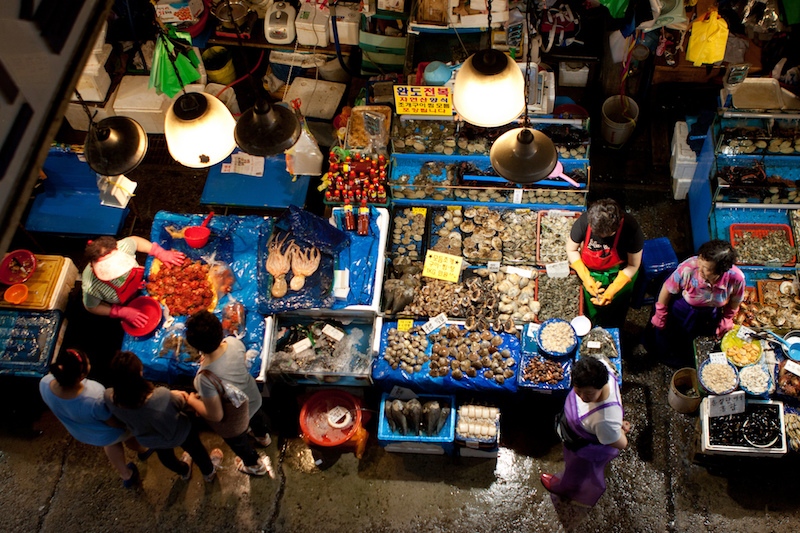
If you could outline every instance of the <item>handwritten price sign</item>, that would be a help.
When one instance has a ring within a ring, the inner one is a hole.
[[[398,86],[394,86],[396,110],[398,114],[431,115],[443,115],[447,116],[452,115],[452,100],[449,87]]]
[[[461,270],[463,258],[439,252],[428,250],[425,258],[422,275],[424,276],[451,282],[458,282]]]

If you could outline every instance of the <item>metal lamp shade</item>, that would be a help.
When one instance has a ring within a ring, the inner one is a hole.
[[[490,158],[492,166],[499,175],[511,182],[525,184],[536,182],[549,176],[554,169],[558,161],[557,152],[553,143],[547,136],[539,131],[526,128],[517,128],[507,132],[498,138],[491,147]]]
[[[140,124],[131,118],[123,116],[114,116],[104,119],[97,124],[91,123],[84,147],[84,154],[88,165],[96,173],[106,176],[114,176],[128,173],[137,167],[143,160],[146,154],[148,146],[148,136]]]
[[[168,149],[172,157],[184,166],[195,168],[205,168],[220,162],[229,156],[236,146],[233,133],[235,121],[227,107],[218,99],[205,93],[187,93],[182,95],[171,105],[166,114],[164,131]]]
[[[457,113],[466,121],[477,126],[490,127],[505,125],[517,118],[525,110],[524,81],[521,70],[509,56],[497,50],[490,49],[480,51],[467,59],[458,71],[453,91],[453,104]]]
[[[293,112],[284,106],[270,104],[263,100],[259,99],[254,107],[242,114],[237,123],[234,132],[236,144],[246,153],[258,156],[272,156],[282,153],[295,144],[300,135],[301,128],[299,121]]]

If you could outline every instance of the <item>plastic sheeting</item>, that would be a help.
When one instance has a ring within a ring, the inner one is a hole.
[[[264,334],[264,318],[257,311],[259,292],[256,275],[258,260],[258,243],[262,233],[271,231],[273,221],[269,218],[253,216],[213,216],[208,225],[211,235],[208,244],[199,250],[189,247],[183,239],[171,237],[164,227],[173,226],[179,230],[185,226],[200,225],[205,217],[201,215],[176,214],[163,211],[156,214],[151,230],[151,241],[159,243],[162,247],[183,252],[192,260],[221,261],[230,267],[236,280],[232,286],[230,295],[246,307],[246,332],[242,340],[248,351],[248,367],[252,376],[258,376],[262,354]],[[164,357],[160,356],[164,339],[171,331],[180,330],[188,317],[178,316],[168,332],[163,322],[152,334],[140,337],[125,334],[121,349],[135,353],[144,363],[144,378],[171,384],[185,383],[197,373],[198,363],[184,361],[185,357],[174,357],[171,353]],[[222,309],[230,300],[226,295],[217,303],[214,313],[222,320]],[[149,272],[153,257],[148,257],[145,270]]]
[[[424,364],[421,371],[410,374],[399,368],[395,371],[381,355],[373,363],[372,378],[381,385],[383,389],[387,390],[396,385],[406,387],[416,391],[433,392],[452,392],[460,390],[488,392],[508,392],[513,393],[517,391],[517,378],[516,373],[520,371],[520,343],[516,336],[504,333],[497,333],[502,337],[503,343],[497,348],[510,350],[515,363],[513,367],[515,374],[512,378],[506,379],[502,385],[498,384],[495,380],[485,378],[481,371],[476,378],[465,377],[460,380],[455,379],[449,374],[444,377],[430,377],[429,372],[429,361]],[[388,333],[390,329],[397,327],[397,322],[384,322],[381,333],[381,344],[380,355],[385,352]],[[425,352],[427,356],[431,354],[433,343],[429,343]],[[414,321],[414,326],[422,326],[425,322]]]
[[[378,262],[383,260],[379,250],[380,230],[377,222],[379,214],[375,207],[370,207],[369,235],[361,236],[354,232],[348,232],[349,246],[343,249],[337,256],[337,270],[347,268],[349,272],[349,284],[350,290],[346,299],[336,299],[333,305],[334,310],[353,305],[372,305],[377,267]],[[343,212],[339,210],[335,211],[337,227],[344,228]]]

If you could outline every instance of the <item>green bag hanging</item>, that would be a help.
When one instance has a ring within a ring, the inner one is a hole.
[[[197,80],[201,77],[196,67],[199,65],[199,59],[191,46],[191,42],[185,40],[181,37],[187,34],[170,29],[168,35],[159,34],[154,53],[153,66],[149,83],[149,87],[154,87],[159,94],[165,94],[171,98],[181,91],[184,86]]]
[[[622,18],[626,11],[630,0],[599,0],[601,4],[608,8],[609,12],[613,18]]]

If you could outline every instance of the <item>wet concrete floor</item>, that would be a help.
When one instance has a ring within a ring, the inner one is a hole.
[[[500,406],[502,414],[502,445],[496,459],[388,453],[376,441],[376,415],[365,425],[371,436],[364,457],[359,460],[349,451],[311,449],[299,438],[298,403],[307,389],[277,383],[264,407],[274,419],[273,443],[262,452],[271,458],[277,477],[252,478],[235,471],[233,455],[219,437],[206,430],[200,435],[207,448],[221,447],[225,452],[223,468],[214,483],[206,484],[196,470],[188,483],[163,467],[155,456],[142,463],[127,452],[142,474],[142,485],[125,491],[101,449],[76,442],[39,400],[35,380],[5,379],[0,381],[0,525],[0,531],[19,532],[202,531],[363,532],[553,532],[564,531],[677,532],[798,531],[800,520],[795,479],[799,464],[795,453],[780,459],[743,459],[695,455],[697,416],[679,414],[668,406],[667,389],[673,371],[634,349],[653,309],[631,310],[623,332],[623,401],[627,418],[633,425],[629,446],[607,469],[608,490],[592,510],[552,500],[539,481],[540,473],[556,473],[563,467],[562,452],[552,429],[552,419],[564,398],[523,392],[511,397],[462,397]],[[599,157],[592,195],[617,197],[638,217],[648,238],[668,236],[680,259],[693,253],[686,202],[672,201],[667,170],[654,166],[650,136],[634,137],[624,151],[604,151],[601,143],[593,143],[593,160]],[[131,219],[124,232],[148,236],[151,219],[158,209],[197,212],[204,176],[166,168],[152,154],[134,178],[140,183],[135,220]],[[103,381],[108,360],[121,341],[120,331],[81,310],[76,292],[67,313],[70,322],[65,343],[87,349],[95,365],[94,376]],[[74,240],[21,236],[19,240],[39,251],[71,255],[83,245]],[[379,391],[363,389],[367,409],[378,408]],[[613,174],[615,160],[637,171]]]

